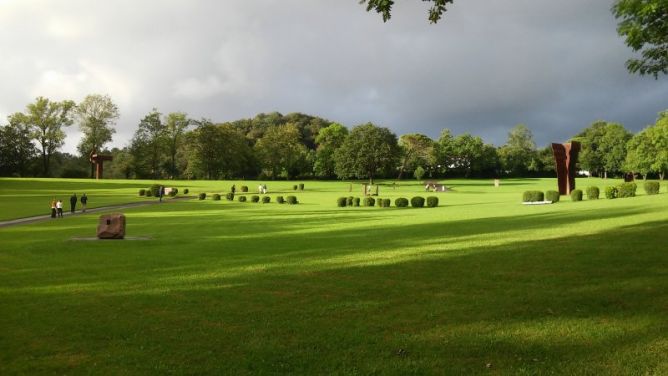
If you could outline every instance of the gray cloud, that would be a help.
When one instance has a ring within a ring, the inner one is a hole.
[[[539,145],[565,140],[596,119],[616,121],[635,131],[654,121],[656,113],[668,107],[668,78],[657,80],[628,75],[623,65],[631,52],[615,33],[615,21],[609,11],[612,1],[458,0],[437,26],[426,23],[426,5],[418,0],[399,2],[390,23],[383,23],[378,15],[366,12],[357,1],[268,0],[186,1],[36,1],[0,0],[0,117],[22,109],[38,95],[79,101],[88,93],[108,93],[122,109],[114,145],[126,144],[140,119],[155,106],[163,112],[184,111],[194,117],[225,121],[271,111],[310,113],[349,125],[370,121],[392,128],[396,133],[421,132],[436,138],[442,128],[479,135],[489,142],[502,144],[510,127],[523,122],[532,129]],[[79,138],[76,126],[68,130],[67,150],[73,150]]]

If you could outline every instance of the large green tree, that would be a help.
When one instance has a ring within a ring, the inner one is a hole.
[[[10,115],[9,119],[10,123],[17,124],[21,124],[30,128],[32,138],[39,144],[42,162],[42,172],[43,176],[50,176],[51,172],[51,156],[62,147],[66,136],[62,128],[72,124],[72,112],[75,106],[73,101],[67,100],[59,102],[53,101],[43,97],[37,97],[35,102],[27,105],[25,113],[17,113]]]
[[[11,123],[0,128],[0,176],[17,176],[22,177],[27,175],[29,166],[37,151],[32,141],[31,130],[27,125],[20,123]]]
[[[657,79],[659,74],[668,74],[668,0],[617,0],[612,8],[613,13],[619,21],[617,30],[619,35],[625,38],[626,43],[634,52],[639,53],[640,57],[627,60],[626,66],[630,72],[642,75],[652,75]]]
[[[502,166],[504,170],[512,175],[521,176],[530,170],[537,170],[537,153],[535,144],[532,133],[526,125],[522,124],[518,124],[509,132],[507,141],[505,145],[501,147],[498,151]]]
[[[478,136],[473,136],[466,133],[452,138],[452,143],[451,168],[461,173],[466,177],[470,177],[474,175],[482,175],[491,172],[495,169],[498,158],[496,150],[493,146],[484,144],[483,140]]]
[[[108,142],[112,141],[112,137],[115,132],[114,125],[120,114],[118,108],[108,95],[93,94],[85,97],[83,101],[76,106],[75,117],[79,125],[80,130],[83,135],[78,146],[78,151],[82,156],[87,157],[92,152],[96,152],[101,151]]]
[[[345,126],[337,123],[331,123],[328,127],[320,129],[320,130],[315,140],[317,145],[314,169],[316,175],[322,177],[335,177],[335,161],[334,156],[336,151],[343,143],[349,132]]]
[[[264,133],[263,137],[256,142],[254,149],[263,168],[274,180],[284,173],[288,179],[298,173],[296,168],[304,164],[306,157],[306,148],[301,142],[301,134],[299,128],[294,124],[289,123],[284,125],[276,126],[270,128]]]
[[[399,155],[399,149],[396,135],[386,128],[367,123],[353,128],[339,149],[335,152],[335,168],[337,176],[342,179],[351,178],[368,178],[371,185],[375,177],[380,173],[387,173],[396,168]]]
[[[168,171],[169,177],[173,179],[178,177],[180,175],[177,168],[176,156],[184,140],[184,134],[191,122],[186,113],[180,112],[174,112],[167,115],[164,122],[165,123],[164,138],[166,145],[166,150],[168,155],[169,161]]]
[[[656,152],[652,168],[653,171],[659,174],[661,180],[663,180],[667,171],[668,173],[668,111],[664,111],[659,116],[654,126],[650,128],[651,132],[649,137]]]
[[[400,137],[398,143],[401,153],[401,161],[399,171],[398,179],[401,179],[405,170],[413,171],[420,166],[424,168],[426,167],[430,169],[435,163],[437,157],[436,152],[436,142],[424,134],[415,134],[405,134]]]
[[[185,171],[186,175],[190,177],[210,179],[229,178],[242,175],[245,170],[251,152],[244,136],[239,129],[230,124],[217,125],[205,119],[193,123],[197,126],[193,131],[186,134],[188,163]]]
[[[623,172],[623,167],[626,156],[626,146],[632,135],[621,124],[613,123],[608,123],[605,128],[605,132],[602,138],[599,146],[603,156],[604,177],[607,178],[609,173],[619,173]]]
[[[634,135],[628,142],[626,146],[627,150],[626,158],[624,164],[624,168],[628,171],[640,173],[645,180],[647,176],[653,169],[653,164],[657,153],[652,142],[649,128]]]
[[[384,22],[388,21],[391,17],[392,8],[394,4],[394,0],[360,0],[360,4],[365,4],[368,12],[372,10],[382,15]],[[448,3],[452,4],[454,0],[421,0],[424,2],[428,2],[432,3],[428,13],[428,18],[431,23],[437,23],[442,17],[443,13],[447,11],[446,7]]]
[[[144,117],[140,122],[131,143],[131,152],[135,161],[135,172],[139,178],[151,178],[156,179],[161,176],[161,171],[162,163],[165,157],[165,126],[161,120],[161,114],[155,107],[151,112]]]

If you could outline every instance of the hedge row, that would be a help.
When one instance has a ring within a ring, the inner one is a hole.
[[[337,207],[359,207],[361,201],[364,206],[371,207],[375,206],[382,207],[391,207],[391,199],[385,199],[369,197],[365,197],[362,202],[359,197],[348,196],[350,197],[339,197],[337,200]],[[409,204],[413,207],[418,208],[424,207],[426,202],[427,207],[437,207],[439,202],[438,197],[432,196],[426,198],[426,199],[420,196],[416,196],[411,199]],[[400,198],[395,199],[395,207],[408,207],[409,201],[407,198],[400,197]]]
[[[631,197],[636,197],[637,184],[633,182],[626,182],[615,186],[609,186],[604,189],[604,194],[607,199],[611,199]],[[523,202],[538,202],[546,200],[554,202],[558,202],[560,197],[558,192],[554,191],[546,191],[544,194],[540,191],[525,191],[523,194]],[[659,194],[660,189],[660,183],[655,181],[649,181],[644,183],[644,189],[647,195]],[[599,199],[600,191],[598,187],[594,186],[586,187],[586,193],[588,200],[595,200]],[[576,189],[571,192],[571,197],[572,201],[582,201],[583,197],[583,191]]]
[[[152,186],[146,189],[142,189],[144,188],[138,190],[138,195],[140,196],[151,197],[158,197],[159,193],[160,185],[152,185]],[[168,194],[168,196],[172,197],[177,196],[175,195],[179,193],[177,188],[172,188],[172,189]],[[184,191],[185,194],[189,193],[187,187]]]
[[[282,196],[276,196],[276,202],[280,204],[286,203],[291,204],[298,204],[297,196],[286,196],[285,198]],[[271,201],[270,196],[265,196],[261,197],[257,195],[252,195],[250,199],[251,202],[256,203],[260,202],[265,203],[270,203]],[[248,196],[242,195],[238,195],[238,202],[247,202]],[[225,195],[226,199],[230,201],[234,201],[234,194],[230,192]],[[212,194],[212,200],[217,201],[221,200],[221,195],[216,193],[217,194]],[[199,200],[205,200],[208,194],[204,193],[200,193],[198,196]]]

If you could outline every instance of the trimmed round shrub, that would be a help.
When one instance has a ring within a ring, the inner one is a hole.
[[[246,202],[247,200],[247,196],[241,195],[242,196],[238,196],[238,201],[241,202]]]
[[[285,202],[285,198],[284,200],[283,196],[277,196],[276,198],[276,202],[279,204],[284,204]]]
[[[364,206],[371,207],[373,207],[374,206],[376,201],[374,198],[370,197],[365,197],[363,203],[364,201]]]
[[[376,202],[376,203],[378,207],[383,207],[383,200],[384,199],[378,198]]]
[[[220,194],[213,194],[212,196],[212,200],[217,201],[219,201],[221,198]]]
[[[408,207],[409,202],[407,198],[400,197],[395,200],[395,206],[398,207]]]
[[[227,192],[225,196],[228,201],[233,201],[234,199],[235,194],[231,192]]]
[[[152,191],[149,189],[148,188],[145,192],[145,196],[148,197],[152,197],[153,195],[152,196]]]
[[[426,201],[427,205],[427,207],[437,207],[439,203],[439,198],[435,196],[429,196]]]
[[[636,196],[637,184],[633,182],[627,182],[620,184],[617,188],[618,193],[617,196],[619,198],[635,197]]]
[[[300,183],[299,186],[299,190],[302,191],[304,190],[304,183]]]
[[[188,194],[189,193],[189,189],[187,188],[185,188],[183,192],[184,194]]]
[[[286,199],[287,203],[290,204],[297,204],[298,202],[296,197],[294,196],[287,196]]]
[[[658,182],[652,181],[648,181],[644,183],[644,189],[647,195],[654,195],[659,193],[660,189],[660,183]]]
[[[146,189],[139,189],[138,193],[140,197],[141,196],[145,196],[146,192]]]
[[[293,185],[293,190],[297,191],[296,190],[298,189],[298,185]]]
[[[544,193],[541,191],[525,191],[523,194],[523,202],[537,202],[544,201]]]
[[[248,186],[242,185],[240,188],[241,192],[248,192],[248,188],[249,190]]]
[[[175,197],[178,192],[178,189],[177,188],[173,188],[168,194],[168,196],[173,197]]]
[[[572,191],[571,192],[570,196],[572,201],[582,201],[583,195],[583,194],[582,190],[577,189]]]
[[[353,204],[353,197],[351,196],[350,195],[347,199],[347,206],[352,206]]]
[[[355,207],[359,207],[360,205],[360,199],[359,197],[355,197],[353,200],[353,206]]]
[[[150,189],[152,196],[157,197],[159,196],[160,192],[161,185],[157,184],[153,184],[149,189]]]
[[[545,199],[554,203],[557,202],[559,202],[560,198],[560,196],[559,192],[552,190],[547,190],[545,194]]]
[[[260,199],[261,198],[257,195],[252,195],[251,198],[251,202],[256,203],[258,203]]]
[[[339,197],[337,200],[337,206],[340,207],[346,207],[347,205],[347,198],[345,197]]]
[[[382,207],[390,207],[391,205],[391,200],[389,199],[383,199],[382,202]]]
[[[416,197],[412,197],[410,201],[412,207],[419,208],[420,208],[424,207],[425,201],[425,200],[423,197],[419,196],[414,196]]]
[[[200,201],[201,200],[205,200],[207,195],[205,194],[207,193],[199,193],[198,197]]]
[[[612,186],[609,186],[605,188],[605,195],[606,199],[616,199],[618,195],[618,191],[616,187]]]
[[[595,200],[599,199],[600,191],[598,187],[594,186],[591,186],[586,188],[586,192],[588,200]]]
[[[262,203],[270,203],[270,197],[268,196],[263,196],[262,199]]]

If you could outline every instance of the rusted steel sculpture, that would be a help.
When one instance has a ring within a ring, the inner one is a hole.
[[[558,187],[560,195],[568,195],[571,191],[575,189],[575,179],[577,158],[581,147],[580,143],[573,141],[574,142],[562,144],[552,143],[552,148],[555,160],[558,180]]]
[[[107,155],[102,155],[98,154],[94,150],[90,152],[89,160],[95,167],[95,176],[97,180],[102,179],[103,177],[103,165],[104,161],[112,161],[114,157]]]
[[[97,237],[100,239],[123,239],[125,235],[126,219],[124,215],[119,213],[113,213],[100,216],[98,225],[97,230]]]

